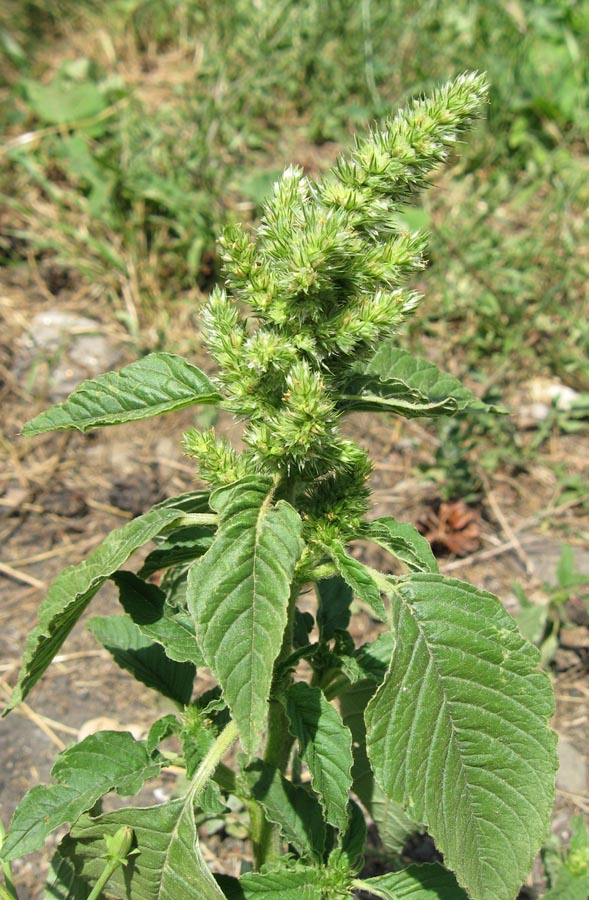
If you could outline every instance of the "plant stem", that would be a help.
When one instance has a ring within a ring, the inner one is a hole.
[[[190,789],[190,793],[194,801],[197,800],[201,792],[214,773],[222,758],[237,738],[238,734],[237,727],[233,719],[223,730],[209,749],[199,766],[194,776]]]
[[[18,895],[14,883],[10,862],[2,860],[2,871],[4,876],[5,886],[0,884],[0,900],[18,900]],[[6,835],[3,823],[0,820],[0,849],[1,849]]]
[[[106,886],[110,878],[119,866],[123,865],[121,859],[110,859],[107,863],[101,875],[94,885],[91,892],[88,896],[87,900],[98,900],[102,891]]]

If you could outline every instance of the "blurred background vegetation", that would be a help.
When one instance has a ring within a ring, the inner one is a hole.
[[[48,261],[66,279],[86,279],[95,298],[109,298],[115,312],[150,349],[182,341],[169,324],[188,303],[193,310],[218,274],[215,240],[221,226],[232,218],[256,220],[263,198],[284,165],[297,161],[314,174],[329,165],[355,132],[411,97],[468,68],[487,70],[492,87],[488,116],[460,151],[452,169],[436,177],[437,187],[401,217],[406,225],[431,231],[430,267],[417,286],[427,294],[422,313],[404,338],[422,351],[428,341],[464,372],[476,371],[488,391],[499,391],[516,377],[555,375],[577,390],[589,391],[589,225],[587,213],[589,189],[589,1],[577,0],[343,0],[0,0],[0,35],[2,108],[0,266]]]

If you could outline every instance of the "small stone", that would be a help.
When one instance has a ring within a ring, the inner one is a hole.
[[[559,769],[556,782],[559,789],[574,794],[585,794],[589,788],[587,768],[587,761],[585,755],[575,748],[566,737],[559,736],[558,747]]]
[[[44,392],[48,400],[59,401],[65,399],[82,380],[95,377],[112,369],[120,360],[120,352],[103,332],[103,326],[99,321],[64,310],[52,309],[41,313],[34,317],[27,331],[20,339],[19,348],[13,368],[13,374],[29,391]]]

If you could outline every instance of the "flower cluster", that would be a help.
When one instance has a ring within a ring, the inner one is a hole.
[[[246,421],[244,437],[248,470],[283,474],[288,480],[294,473],[306,492],[310,516],[333,505],[334,494],[349,509],[364,510],[369,466],[361,452],[353,452],[339,433],[338,399],[354,365],[370,356],[381,341],[390,339],[418,304],[419,296],[405,287],[408,277],[424,267],[426,235],[401,229],[396,213],[426,182],[427,174],[446,157],[455,141],[476,114],[485,92],[484,77],[464,74],[425,100],[418,100],[357,143],[349,155],[341,157],[326,178],[313,184],[298,167],[288,168],[276,185],[254,237],[235,224],[225,230],[221,243],[226,288],[214,290],[203,313],[207,345],[220,370],[217,380],[226,408]],[[199,460],[203,476],[213,483],[224,483],[241,468],[224,446],[211,444],[212,437],[188,437],[187,449]]]

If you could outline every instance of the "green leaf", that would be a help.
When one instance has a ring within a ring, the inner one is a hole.
[[[321,872],[317,869],[298,865],[294,866],[290,865],[270,871],[265,871],[257,873],[252,872],[244,874],[239,880],[225,876],[217,876],[217,880],[222,888],[227,900],[319,900],[323,897]]]
[[[183,563],[190,562],[202,556],[211,546],[214,535],[212,530],[204,526],[187,526],[170,533],[163,542],[159,543],[158,547],[148,555],[138,574],[143,578],[147,578],[154,573]]]
[[[424,393],[408,385],[400,379],[383,379],[376,375],[358,375],[346,384],[344,391],[340,396],[340,405],[346,411],[368,411],[387,412],[409,418],[447,416],[457,413],[456,402],[451,398],[433,401]]]
[[[150,808],[126,808],[95,818],[83,816],[61,844],[53,867],[60,880],[48,883],[45,900],[78,900],[82,885],[86,886],[86,895],[104,869],[107,859],[106,836],[115,834],[121,826],[130,826],[135,834],[137,854],[130,856],[126,867],[115,870],[105,889],[109,894],[131,900],[226,900],[204,862],[199,847],[193,800],[189,796]]]
[[[51,773],[57,784],[35,786],[25,796],[15,812],[2,852],[4,860],[13,860],[39,848],[52,830],[66,823],[73,823],[86,811],[92,808],[103,795],[114,789],[122,796],[129,796],[137,793],[147,779],[157,776],[161,765],[147,754],[144,744],[135,740],[128,732],[104,732],[91,735],[80,743],[66,750],[58,756]]]
[[[34,113],[43,123],[61,125],[96,116],[108,107],[109,101],[107,94],[91,81],[78,82],[58,77],[48,84],[44,84],[31,79],[27,79],[22,81],[26,96],[26,101]]]
[[[161,645],[169,659],[180,663],[187,662],[193,663],[197,668],[205,665],[196,641],[194,625],[189,615],[171,607],[166,602],[166,594],[155,585],[146,583],[132,572],[122,571],[113,574],[112,579],[119,589],[119,598],[122,606],[144,636]]]
[[[554,860],[548,860],[545,855],[544,859],[545,867],[548,871],[551,887],[549,891],[543,895],[543,900],[585,900],[589,895],[589,834],[585,817],[579,814],[571,819],[571,838],[563,861],[559,856]]]
[[[151,726],[146,741],[146,748],[148,753],[153,753],[162,741],[173,735],[177,735],[181,728],[181,724],[174,714],[168,714],[155,721]]]
[[[381,517],[370,522],[359,537],[368,538],[406,564],[410,570],[418,572],[438,572],[438,566],[432,551],[429,541],[419,533],[415,527],[409,523],[401,523],[390,517]]]
[[[174,701],[182,707],[190,702],[196,670],[195,666],[189,662],[177,662],[169,659],[161,645],[153,642],[142,635],[136,624],[127,616],[116,615],[108,617],[96,617],[90,620],[87,627],[96,638],[112,655],[118,665],[132,674],[137,680]]]
[[[271,479],[262,477],[247,477],[238,482],[216,490],[210,497],[211,507],[220,514],[221,522],[211,549],[190,568],[187,594],[189,607],[195,621],[197,637],[205,662],[220,683],[238,729],[244,751],[252,756],[260,742],[266,718],[274,664],[280,650],[287,619],[287,607],[295,567],[302,549],[301,533],[302,523],[298,513],[284,500],[272,506]]]
[[[354,792],[364,805],[377,827],[380,840],[385,850],[393,855],[400,853],[410,837],[420,830],[420,826],[409,817],[400,804],[390,800],[375,780],[368,758],[366,748],[366,731],[364,721],[364,712],[369,701],[378,687],[374,679],[365,679],[345,688],[339,695],[339,702],[343,720],[352,733],[354,762],[352,770]],[[386,667],[379,679],[380,682],[386,671]],[[392,647],[389,641],[389,659]]]
[[[319,796],[327,821],[343,832],[347,828],[349,792],[351,788],[352,738],[350,731],[343,723],[337,710],[327,701],[319,688],[310,686],[303,682],[292,684],[286,695],[286,709],[291,733],[298,741],[301,758],[310,770],[313,788]]]
[[[332,851],[329,858],[329,868],[334,867],[349,872],[357,873],[364,865],[364,855],[367,833],[366,821],[362,809],[351,799],[348,807],[350,811],[347,830],[341,837],[341,846]]]
[[[93,379],[82,382],[65,401],[45,411],[27,423],[21,432],[26,435],[34,435],[49,431],[75,428],[82,432],[95,427],[118,424],[159,415],[200,403],[217,403],[221,397],[204,373],[180,357],[169,353],[153,353],[115,372],[110,372]]]
[[[161,504],[144,515],[137,518],[114,531],[79,565],[66,568],[54,581],[39,609],[39,622],[28,635],[21,671],[5,714],[23,700],[43,674],[93,597],[108,578],[127,561],[134,551],[145,544],[165,528],[182,518],[183,512]]]
[[[341,576],[336,576],[319,581],[316,586],[318,602],[317,622],[320,638],[325,641],[331,640],[334,636],[336,631],[346,629],[350,621],[350,608],[353,598],[352,589]]]
[[[430,865],[414,865],[400,872],[379,876],[362,881],[362,889],[374,894],[384,900],[468,900],[467,894],[458,884],[454,875],[442,866],[437,864]]]
[[[452,415],[464,411],[487,411],[495,409],[479,399],[453,376],[442,372],[433,364],[391,344],[383,344],[364,368],[356,383],[357,396],[346,396],[346,407],[350,409],[367,410],[389,410],[409,418],[420,416]]]
[[[372,570],[362,563],[347,554],[343,545],[338,540],[334,540],[324,547],[335,564],[341,577],[351,588],[355,596],[371,607],[377,617],[383,621],[386,619],[386,610],[380,594],[380,589],[374,579]]]
[[[474,900],[513,900],[547,831],[553,799],[556,767],[555,737],[548,727],[554,704],[549,678],[537,668],[539,652],[522,638],[515,623],[494,596],[457,581],[425,573],[391,581],[392,629],[397,641],[388,674],[366,710],[368,754],[377,779],[389,798],[403,805],[409,815],[426,824],[447,863]]]
[[[275,768],[257,759],[243,772],[254,799],[258,801],[264,810],[269,821],[278,826],[285,841],[294,847],[301,856],[311,859],[321,857],[326,842],[326,827],[318,800],[303,787],[294,784],[288,780]]]

